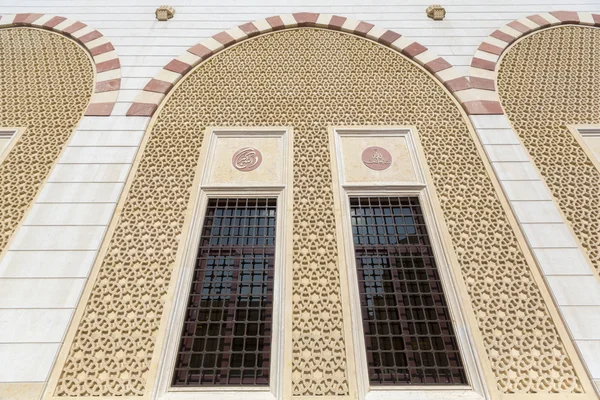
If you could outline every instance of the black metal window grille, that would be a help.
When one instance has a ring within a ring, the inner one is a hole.
[[[209,200],[203,226],[182,334],[172,382],[173,386],[265,386],[269,384],[270,358],[272,323],[276,220],[276,199],[251,199],[230,198]]]
[[[467,380],[456,339],[418,197],[350,198],[351,217],[360,300],[367,357],[369,380],[372,385],[437,385],[466,384]]]

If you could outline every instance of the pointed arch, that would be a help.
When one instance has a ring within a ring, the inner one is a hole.
[[[462,103],[465,97],[459,94],[471,88],[469,81],[458,73],[454,67],[444,59],[438,56],[424,46],[393,31],[380,28],[370,23],[335,15],[303,12],[270,17],[252,22],[246,23],[226,31],[221,32],[192,46],[180,56],[172,60],[145,86],[143,90],[136,98],[126,114],[130,116],[152,116],[161,102],[174,85],[191,71],[195,66],[227,48],[235,44],[256,36],[274,31],[300,27],[314,27],[342,31],[370,39],[395,50],[421,65],[434,76]]]
[[[31,13],[26,14],[0,15],[0,28],[27,26],[53,31],[64,35],[74,40],[89,52],[92,57],[96,72],[94,91],[85,113],[86,116],[110,116],[117,100],[121,81],[121,68],[119,59],[112,43],[97,30],[79,21],[72,20],[65,17],[47,14]]]
[[[532,15],[510,22],[492,33],[480,44],[472,60],[470,74],[471,92],[478,93],[483,99],[482,110],[466,109],[468,114],[490,114],[503,115],[504,111],[501,105],[496,84],[498,73],[499,60],[508,47],[518,39],[544,28],[566,24],[592,26],[600,27],[600,14],[594,14],[587,12],[558,11]]]

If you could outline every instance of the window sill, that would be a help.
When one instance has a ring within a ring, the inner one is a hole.
[[[371,388],[369,392],[365,395],[365,400],[399,400],[403,399],[418,400],[452,400],[456,399],[465,400],[484,400],[484,397],[469,387],[459,388],[453,387],[439,388],[416,387],[409,390],[403,388],[399,389],[381,388]]]

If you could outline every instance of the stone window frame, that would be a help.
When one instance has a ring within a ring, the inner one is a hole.
[[[26,129],[27,128],[21,127],[0,127],[0,135],[5,133],[12,132],[12,134],[9,141],[4,149],[0,149],[0,164],[2,164],[14,147],[18,142],[22,136]]]
[[[171,388],[224,387],[269,387],[273,302],[273,284],[275,280],[275,243],[277,216],[277,200],[269,197],[249,198],[245,196],[228,196],[214,199],[209,196],[197,252],[188,300]]]
[[[453,399],[481,400],[491,398],[484,376],[484,370],[480,360],[472,330],[477,328],[477,323],[465,309],[470,303],[464,296],[466,290],[463,283],[441,208],[425,158],[416,127],[412,126],[369,126],[353,127],[330,127],[329,131],[334,199],[336,210],[336,231],[339,238],[338,243],[339,259],[342,282],[346,290],[342,293],[344,306],[348,311],[352,328],[352,338],[353,362],[356,373],[357,399],[362,400],[407,400],[417,397],[422,400]],[[417,385],[371,386],[369,382],[365,343],[357,277],[350,211],[350,197],[402,197],[404,196],[418,197],[433,250],[449,311],[451,315],[456,338],[468,381],[467,385]],[[347,183],[342,169],[341,136],[364,136],[370,134],[397,137],[402,136],[406,138],[416,176],[415,182],[388,182],[369,184]]]
[[[600,154],[596,155],[590,145],[585,138],[590,137],[595,137],[600,139],[600,124],[577,124],[573,125],[568,125],[567,127],[589,158],[592,163],[600,170]]]
[[[292,217],[293,198],[292,193],[292,157],[293,129],[289,127],[208,127],[205,132],[201,151],[193,185],[193,193],[181,238],[183,251],[182,258],[178,259],[174,274],[176,278],[173,290],[165,308],[169,310],[167,326],[163,336],[156,339],[163,342],[159,358],[157,375],[153,385],[151,399],[162,400],[210,400],[216,398],[223,398],[239,400],[275,400],[284,398],[291,378],[291,368],[284,365],[284,358],[291,357],[291,311],[292,303],[291,294],[292,280]],[[271,359],[269,385],[265,387],[238,386],[174,387],[172,381],[189,295],[201,233],[209,199],[234,197],[245,198],[275,198],[277,202],[277,214],[275,248],[273,310],[271,342]],[[259,136],[283,136],[285,152],[282,157],[285,162],[282,185],[277,184],[245,186],[231,186],[219,184],[202,184],[207,181],[210,170],[211,152],[217,137],[241,136],[245,134]]]

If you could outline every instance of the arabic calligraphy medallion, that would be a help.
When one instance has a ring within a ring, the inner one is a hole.
[[[372,146],[365,149],[362,154],[362,160],[365,165],[369,168],[375,170],[385,170],[391,165],[392,161],[392,157],[390,153],[385,149],[377,146]]]
[[[246,172],[253,171],[261,165],[262,161],[262,156],[261,152],[257,149],[252,147],[246,147],[239,150],[233,155],[232,159],[232,163],[235,168],[240,171]]]

